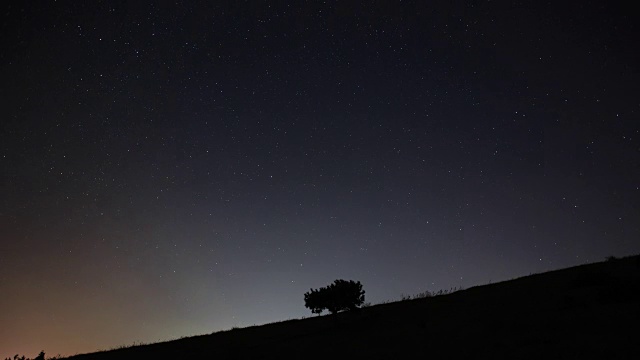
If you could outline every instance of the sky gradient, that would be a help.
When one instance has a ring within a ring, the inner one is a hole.
[[[14,1],[2,6],[0,68],[0,192],[0,358],[21,354],[70,355],[139,342],[150,342],[311,315],[304,307],[303,293],[341,278],[362,282],[369,303],[398,299],[399,295],[477,285],[640,252],[640,55],[637,16],[625,5],[591,1],[394,2],[390,1],[262,2],[201,2],[49,1],[25,3]]]

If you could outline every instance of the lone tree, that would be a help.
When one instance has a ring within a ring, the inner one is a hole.
[[[323,287],[317,290],[312,289],[308,292],[304,294],[305,307],[309,308],[314,314],[321,314],[325,309],[334,314],[340,311],[347,310],[354,310],[364,303],[365,293],[360,282],[348,281],[339,279],[335,281],[327,287]]]

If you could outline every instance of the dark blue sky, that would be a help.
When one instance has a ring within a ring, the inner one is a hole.
[[[310,315],[304,307],[303,293],[341,278],[362,281],[369,302],[398,299],[402,294],[470,286],[640,252],[640,88],[637,16],[625,5],[591,1],[550,2],[528,1],[429,2],[384,1],[157,3],[59,1],[3,4],[0,61],[2,120],[0,124],[0,318],[0,356],[88,352],[138,341],[149,342]]]

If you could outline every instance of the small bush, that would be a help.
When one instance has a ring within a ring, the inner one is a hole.
[[[31,360],[33,359],[28,358],[27,359],[24,355],[20,356],[17,354],[15,355],[14,355],[13,359],[9,358],[5,358],[5,360]],[[32,360],[45,360],[45,352],[43,351],[41,351],[38,356]],[[59,355],[58,357],[50,358],[48,359],[56,359],[60,357]]]

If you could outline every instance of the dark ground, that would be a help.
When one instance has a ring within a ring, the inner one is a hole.
[[[75,360],[106,359],[201,358],[224,359],[312,359],[345,358],[351,359],[432,358],[442,359],[457,358],[490,359],[500,358],[521,359],[623,359],[640,358],[640,345],[638,341],[638,325],[640,317],[640,255],[534,275],[495,284],[475,287],[448,295],[385,304],[331,316],[322,316],[233,330],[161,343],[70,357]]]

